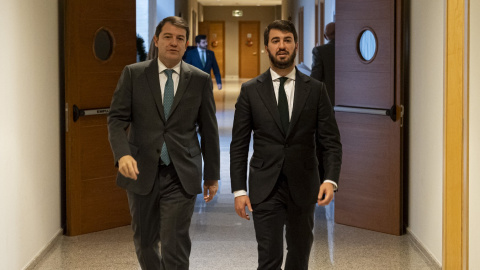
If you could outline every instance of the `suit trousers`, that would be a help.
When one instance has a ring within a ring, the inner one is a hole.
[[[159,165],[156,179],[151,192],[146,195],[141,195],[128,191],[127,192],[131,216],[132,216],[132,228],[134,232],[134,241],[137,257],[141,267],[144,270],[189,270],[189,259],[191,248],[191,242],[189,234],[189,229],[194,208],[196,196],[187,194],[183,188],[173,164],[168,165],[170,166]],[[159,242],[161,247],[159,252]]]
[[[297,206],[293,201],[289,191],[287,180],[285,176],[281,174],[273,191],[266,200],[258,204],[252,205],[253,211],[253,218],[258,248],[258,270],[281,270],[284,250],[283,243],[284,227],[287,247],[287,253],[285,265],[285,270],[308,270],[308,265],[310,252],[313,242],[314,214],[315,204],[302,207]]]

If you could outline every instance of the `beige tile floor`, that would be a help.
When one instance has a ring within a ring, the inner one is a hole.
[[[220,91],[214,90],[218,109],[217,114],[221,139],[221,181],[218,196],[209,204],[204,203],[200,196],[197,201],[191,227],[192,249],[190,270],[213,270],[222,269],[231,270],[256,269],[256,244],[252,222],[241,219],[234,213],[233,196],[230,191],[229,172],[229,148],[234,106],[242,80],[229,80],[224,83],[224,89]],[[425,257],[408,235],[398,237],[337,224],[333,222],[333,204],[327,207],[317,207],[315,214],[315,239],[310,258],[310,269],[413,269],[417,270],[438,269],[438,267]],[[118,269],[139,269],[136,259],[130,226],[74,237],[61,236],[52,248],[38,263],[33,269]]]

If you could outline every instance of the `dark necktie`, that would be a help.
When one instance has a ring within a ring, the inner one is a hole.
[[[284,84],[288,78],[286,77],[279,77],[280,83],[278,95],[278,108],[282,125],[283,130],[286,135],[289,125],[289,113],[288,102],[284,87]]]
[[[173,102],[174,96],[174,87],[173,83],[172,74],[174,71],[170,69],[167,69],[163,71],[167,75],[167,80],[164,89],[164,100],[163,104],[164,108],[165,118],[168,119],[171,107]],[[160,155],[161,159],[165,165],[169,165],[171,161],[168,152],[166,145],[164,141],[161,151]]]

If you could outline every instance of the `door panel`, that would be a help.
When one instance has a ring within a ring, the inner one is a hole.
[[[386,233],[398,234],[401,225],[398,219],[401,207],[400,186],[399,179],[400,171],[400,141],[398,129],[394,122],[389,117],[376,115],[356,114],[337,112],[336,117],[342,138],[343,152],[342,174],[340,182],[340,191],[336,194],[335,203],[335,220],[339,223]]]
[[[354,72],[346,71],[341,73],[343,76],[335,76],[335,87],[341,87],[342,90],[336,90],[335,97],[335,104],[343,106],[352,106],[376,108],[388,108],[392,106],[394,99],[394,93],[391,91],[385,91],[385,89],[391,89],[393,85],[391,81],[391,74],[362,72]]]
[[[386,14],[390,14],[390,17],[374,19],[375,15],[374,11],[361,11],[366,13],[355,16],[350,12],[353,18],[338,14],[336,25],[336,70],[342,71],[342,76],[336,76],[336,94],[335,96],[336,104],[346,106],[356,106],[378,108],[390,108],[394,102],[394,56],[394,9],[392,5],[389,10],[383,10],[376,11]],[[373,60],[369,63],[364,63],[358,53],[357,47],[359,36],[366,28],[374,30],[375,35],[377,39],[377,51]],[[342,1],[337,4],[337,12],[345,9],[349,11],[352,7],[343,5],[346,2],[356,2],[354,1]],[[368,20],[360,18],[367,15],[373,17]],[[369,6],[371,3],[365,3],[361,6]],[[382,0],[382,6],[387,5]]]
[[[403,233],[403,155],[403,133],[402,120],[399,113],[403,100],[402,77],[403,38],[402,23],[403,19],[402,0],[376,0],[370,1],[336,0],[336,50],[335,54],[336,64],[336,116],[340,130],[343,147],[343,161],[338,193],[335,198],[335,221],[338,223],[396,235]],[[358,48],[359,37],[365,29],[371,30],[376,38],[376,53],[371,61],[366,61],[359,55]],[[375,115],[369,113],[382,111],[378,109],[383,109],[386,115]],[[351,112],[345,112],[347,108]]]
[[[118,188],[115,183],[117,169],[113,166],[113,157],[107,137],[107,123],[105,114],[84,116],[74,120],[74,105],[81,109],[91,109],[108,108],[119,77],[124,66],[136,61],[135,0],[122,1],[108,0],[103,1],[87,0],[67,0],[65,4],[65,93],[67,116],[67,129],[65,137],[66,163],[67,235],[77,235],[122,226],[130,223],[130,217],[126,193],[123,189]],[[104,62],[95,56],[94,47],[94,41],[96,34],[101,28],[110,34],[112,47],[110,57]]]
[[[260,61],[259,56],[260,40],[259,33],[260,21],[240,21],[239,24],[239,78],[254,78],[260,74]]]

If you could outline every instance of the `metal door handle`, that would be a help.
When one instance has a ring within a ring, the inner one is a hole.
[[[85,110],[80,109],[75,105],[73,105],[73,121],[75,122],[82,116],[99,115],[108,114],[110,110],[110,108],[91,109]]]
[[[381,115],[390,116],[390,117],[394,122],[396,119],[396,106],[394,105],[389,109],[366,108],[362,107],[356,107],[344,106],[338,105],[340,106],[334,106],[334,111],[337,112],[357,113],[364,114],[377,115]]]

